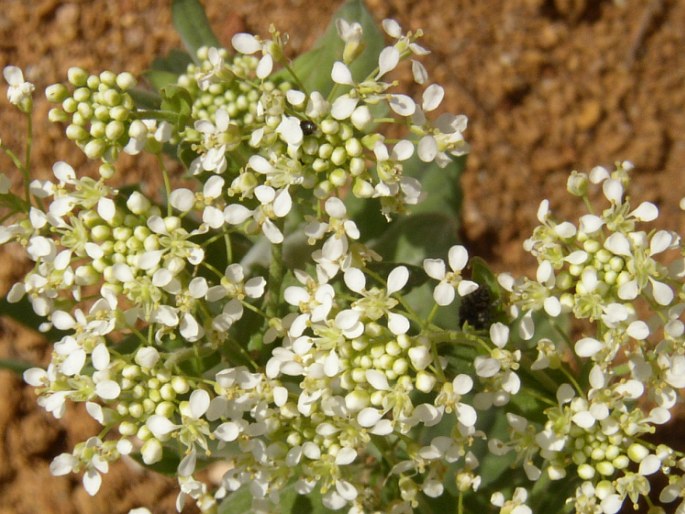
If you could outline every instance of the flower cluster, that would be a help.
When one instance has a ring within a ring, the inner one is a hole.
[[[353,512],[411,513],[437,498],[450,498],[459,513],[470,500],[476,508],[498,507],[501,513],[533,513],[535,481],[568,479],[571,493],[564,499],[580,513],[614,514],[628,497],[635,504],[650,493],[649,475],[662,471],[670,482],[661,495],[663,502],[685,497],[678,469],[685,469],[685,455],[645,438],[669,419],[683,385],[684,250],[675,232],[641,228],[658,217],[656,205],[646,202],[633,209],[626,194],[630,165],[571,174],[567,189],[591,206],[591,186],[601,187],[609,206],[574,223],[555,221],[545,201],[538,212],[540,225],[525,246],[539,261],[536,279],[497,278],[472,261],[464,245],[424,252],[412,262],[400,262],[371,236],[366,212],[354,206],[361,200],[380,210],[395,231],[427,193],[410,170],[414,160],[442,170],[469,149],[462,136],[467,118],[444,113],[432,119],[444,96],[418,59],[428,51],[417,43],[423,33],[405,33],[393,19],[382,22],[391,43],[368,59],[361,23],[336,20],[342,51],[324,72],[330,83],[317,89],[284,56],[285,37],[272,28],[269,40],[244,32],[233,37],[232,50],[201,46],[184,73],[160,92],[159,109],[144,108],[134,102],[133,76],[71,68],[67,84],[48,87],[52,121],[69,122],[65,132],[100,169],[95,179],[60,161],[53,166],[54,180],[30,180],[29,164],[2,145],[26,180],[24,196],[3,192],[15,199],[0,229],[0,244],[19,244],[35,265],[8,293],[9,302],[23,302],[44,320],[40,328],[56,336],[48,369],[30,368],[23,376],[37,391],[39,404],[59,419],[70,402],[82,402],[103,430],[53,461],[52,473],[82,472],[86,492],[95,495],[111,462],[130,454],[148,466],[175,460],[180,490],[177,509],[192,499],[203,512],[214,512],[247,489],[255,512],[269,512],[286,494],[317,495],[325,507]],[[115,182],[119,152],[158,154],[165,191],[156,196]],[[30,115],[32,87],[14,67],[5,70],[9,101]],[[404,62],[409,65],[420,98],[401,93],[390,76]],[[174,147],[188,174],[175,177],[164,167],[163,144]],[[224,474],[215,484],[200,481],[197,468],[223,463]],[[505,485],[492,472],[514,464],[523,471]],[[567,320],[579,320],[577,341],[558,328]]]

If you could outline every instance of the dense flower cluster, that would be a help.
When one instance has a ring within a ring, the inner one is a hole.
[[[443,87],[429,83],[418,33],[404,33],[395,20],[384,20],[383,29],[393,42],[381,50],[369,74],[356,78],[350,70],[364,49],[362,25],[339,19],[336,26],[345,48],[330,69],[331,93],[308,90],[284,58],[285,37],[272,29],[270,39],[239,33],[231,40],[234,51],[205,47],[172,87],[183,113],[139,109],[129,92],[135,81],[128,73],[69,71],[69,84],[47,89],[52,121],[69,122],[65,134],[100,165],[98,179],[82,175],[62,160],[53,166],[54,180],[31,180],[0,228],[0,244],[19,243],[35,267],[7,293],[10,302],[27,301],[44,321],[41,329],[60,331],[48,369],[31,368],[24,375],[46,410],[61,418],[67,402],[82,402],[103,431],[53,460],[52,473],[82,472],[85,489],[95,495],[110,462],[130,453],[151,466],[177,453],[178,509],[190,498],[206,513],[241,489],[250,491],[253,512],[270,512],[288,487],[298,494],[319,493],[325,507],[353,512],[412,512],[430,499],[451,495],[459,504],[490,486],[480,464],[513,453],[525,475],[486,497],[501,513],[527,513],[534,481],[566,479],[576,489],[567,500],[580,513],[614,514],[628,497],[634,504],[651,492],[648,476],[660,471],[669,476],[662,502],[685,497],[680,469],[685,469],[685,456],[664,445],[653,445],[643,437],[668,420],[685,383],[683,249],[677,233],[639,227],[658,218],[658,208],[647,201],[632,209],[628,200],[629,164],[572,174],[567,189],[590,205],[590,186],[600,186],[609,206],[574,223],[554,221],[546,201],[539,207],[539,226],[525,246],[540,262],[535,280],[500,275],[499,286],[469,272],[468,249],[454,244],[443,258],[423,257],[420,266],[382,261],[364,232],[364,220],[351,214],[349,199],[377,200],[386,219],[406,213],[425,196],[419,180],[404,172],[411,158],[444,167],[469,149],[462,136],[467,118],[448,114],[430,118],[443,99]],[[163,170],[165,198],[116,187],[118,153],[161,152],[163,144],[175,145],[196,188]],[[5,70],[9,100],[30,115],[32,87],[16,67]],[[408,60],[421,99],[397,92],[388,75]],[[196,468],[219,462],[228,464],[219,484],[197,480]],[[573,342],[563,331],[548,332],[561,318],[582,320],[582,336]],[[299,241],[305,252],[297,267],[285,270],[283,254]],[[508,438],[489,434],[495,415],[508,422]],[[29,171],[16,156],[13,160],[26,178]],[[443,323],[439,314],[449,312],[455,322]],[[454,303],[461,303],[462,327]]]

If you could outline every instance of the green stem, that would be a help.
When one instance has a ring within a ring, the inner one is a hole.
[[[139,110],[135,111],[134,115],[136,119],[151,119],[167,121],[173,124],[179,123],[180,115],[173,111],[151,110]]]
[[[23,170],[24,178],[24,189],[26,202],[30,204],[30,175],[31,155],[33,135],[33,123],[30,111],[27,115],[27,139],[25,153],[25,158]]]
[[[278,317],[281,294],[281,289],[284,271],[282,256],[282,245],[278,244],[272,244],[271,249],[271,261],[269,267],[269,290],[266,305],[266,317],[271,318]],[[278,228],[282,230],[283,222],[280,222]]]
[[[168,174],[168,172],[162,158],[161,154],[158,154],[157,157],[158,162],[162,170],[162,175],[166,194],[167,202],[167,215],[172,217],[172,206],[170,202],[171,188],[170,180]]]

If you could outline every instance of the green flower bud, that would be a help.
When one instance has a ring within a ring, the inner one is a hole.
[[[101,72],[99,76],[100,82],[105,85],[111,88],[116,85],[116,78],[117,78],[116,74],[108,70],[104,70],[106,71]]]
[[[62,103],[62,107],[65,112],[69,114],[74,114],[72,113],[76,112],[78,106],[78,102],[72,98],[68,96]]]
[[[112,141],[116,141],[124,134],[125,130],[124,124],[118,121],[111,121],[106,125],[105,134],[107,138]]]
[[[85,86],[88,78],[88,73],[80,67],[70,67],[67,72],[67,78],[69,82],[76,87],[80,87]]]
[[[87,87],[93,91],[97,91],[100,85],[100,80],[98,76],[96,75],[90,75],[87,79],[86,83]]]
[[[98,171],[100,175],[103,179],[109,179],[113,177],[116,171],[113,165],[109,163],[102,163],[98,169]]]
[[[184,377],[174,376],[170,382],[173,389],[177,394],[185,394],[190,390],[190,386],[187,380]]]
[[[142,404],[141,404],[137,402],[132,402],[134,403],[129,404],[129,415],[137,419],[141,417],[143,415],[144,411]]]
[[[45,95],[48,101],[52,103],[61,103],[67,98],[69,93],[67,88],[62,84],[52,84],[45,89]]]
[[[353,190],[353,194],[358,198],[371,198],[375,192],[374,187],[370,183],[359,178],[357,178],[354,183]]]
[[[124,436],[129,437],[134,436],[138,429],[137,425],[131,422],[127,421],[122,421],[118,428],[119,433]]]
[[[598,473],[604,476],[612,476],[615,471],[615,469],[611,462],[603,461],[598,463],[595,467]]]
[[[98,139],[95,139],[88,142],[83,149],[84,152],[89,159],[98,159],[102,157],[107,149],[107,145],[102,141]]]
[[[150,438],[145,442],[141,448],[141,456],[143,461],[146,465],[150,465],[160,461],[163,455],[163,450],[161,442],[155,438]]]
[[[118,106],[121,102],[122,98],[121,94],[117,91],[113,89],[108,89],[104,94],[104,104],[110,107]]]
[[[68,139],[79,142],[80,141],[84,141],[89,139],[89,133],[81,126],[75,124],[71,124],[66,127],[65,133]]]
[[[321,131],[325,134],[336,134],[340,128],[340,125],[338,121],[330,119],[326,119],[321,122],[320,127]]]
[[[90,89],[86,87],[79,87],[73,92],[72,96],[76,101],[81,102],[86,102],[90,99],[91,93]]]
[[[329,176],[329,181],[336,187],[341,187],[345,185],[347,181],[347,175],[346,171],[340,168],[336,168]]]
[[[136,86],[136,79],[131,73],[127,72],[121,72],[116,77],[116,84],[123,92]]]
[[[69,117],[67,113],[61,108],[56,107],[49,110],[48,115],[48,121],[55,123],[62,123],[68,121]]]
[[[129,118],[130,110],[125,107],[121,105],[118,105],[109,110],[109,115],[111,119],[116,121],[123,122]]]

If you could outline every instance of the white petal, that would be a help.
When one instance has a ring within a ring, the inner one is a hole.
[[[254,35],[246,33],[238,33],[233,36],[231,42],[234,49],[241,53],[246,54],[252,54],[258,52],[261,48],[261,44]]]
[[[377,80],[386,73],[395,69],[399,62],[400,58],[400,52],[396,47],[392,46],[393,47],[386,47],[380,52],[378,63],[379,71],[376,77]]]
[[[583,232],[587,234],[592,234],[598,230],[604,225],[604,221],[600,217],[595,215],[588,214],[584,215],[580,218],[580,227]]]
[[[392,19],[383,19],[382,24],[383,30],[391,37],[396,39],[400,38],[402,34],[400,24],[399,26],[398,22]]]
[[[115,399],[120,395],[121,389],[118,383],[112,380],[104,380],[96,384],[95,391],[97,395],[101,398],[105,400],[111,400]]]
[[[111,223],[116,213],[116,208],[114,202],[109,198],[100,198],[97,205],[97,211],[100,217],[106,221]]]
[[[390,387],[385,373],[381,371],[373,369],[370,369],[365,371],[365,376],[368,383],[377,390],[385,391],[390,390]]]
[[[393,111],[401,116],[407,117],[413,115],[416,109],[416,105],[411,97],[401,94],[391,94],[388,103],[390,107]]]
[[[404,334],[408,331],[410,327],[410,323],[408,319],[404,316],[400,314],[389,312],[388,315],[388,327],[394,335],[400,335]]]
[[[604,245],[605,248],[617,255],[627,256],[631,256],[631,249],[630,242],[626,236],[621,233],[615,232],[608,237],[605,242]]]
[[[358,103],[358,99],[345,94],[337,98],[334,102],[331,108],[331,116],[337,120],[344,120],[349,118],[355,109]]]
[[[331,197],[326,201],[325,206],[326,213],[331,217],[341,219],[345,218],[346,212],[346,208],[342,200],[336,197]]]
[[[414,146],[411,141],[405,140],[401,140],[393,147],[392,154],[392,158],[399,161],[404,161],[412,157],[414,150]]]
[[[450,305],[453,301],[455,297],[455,292],[453,287],[449,284],[445,282],[440,282],[435,288],[433,293],[433,297],[436,303],[441,306],[445,306]]]
[[[363,291],[366,283],[365,277],[362,271],[357,268],[350,268],[345,271],[344,275],[344,279],[345,283],[349,289],[355,292],[360,293]]]
[[[667,306],[672,302],[674,297],[674,293],[672,289],[667,285],[663,283],[650,278],[649,280],[651,284],[652,288],[652,294],[654,298],[657,303],[663,306]]]
[[[262,56],[259,62],[255,72],[257,77],[261,79],[267,78],[271,73],[273,69],[273,59],[270,54],[266,54]]]
[[[603,348],[603,344],[599,341],[592,338],[587,337],[583,338],[576,342],[575,347],[575,351],[578,356],[583,357],[591,357],[601,350]]]
[[[444,89],[440,86],[436,84],[432,84],[425,90],[423,94],[423,98],[422,107],[424,111],[429,112],[435,110],[439,106],[442,101],[444,97]]]
[[[468,261],[468,252],[463,246],[459,245],[455,245],[449,249],[448,258],[450,266],[452,270],[457,272],[462,270],[466,265]]]
[[[226,207],[224,211],[224,215],[226,222],[233,225],[237,225],[242,223],[246,221],[254,212],[249,209],[241,204],[233,204]]]
[[[60,476],[65,475],[72,472],[76,463],[76,459],[72,454],[68,453],[63,453],[53,459],[49,467],[50,471],[53,476]]]
[[[110,356],[109,352],[105,343],[99,343],[93,350],[91,357],[94,366],[96,370],[101,370],[106,369],[110,362]]]
[[[203,212],[202,221],[210,227],[214,229],[218,229],[222,227],[226,220],[223,211],[215,207],[211,206],[206,206]]]
[[[660,230],[653,235],[650,241],[650,255],[654,255],[662,252],[668,249],[674,243],[674,239],[672,234],[668,231],[664,230]]]
[[[368,407],[363,409],[358,413],[357,418],[358,423],[363,427],[371,427],[377,423],[382,417],[382,413],[376,409]]]
[[[399,291],[405,286],[407,282],[409,277],[409,273],[408,269],[404,266],[398,266],[392,270],[388,277],[387,286],[387,292],[389,295]]]
[[[339,84],[348,85],[354,85],[353,78],[351,72],[347,66],[342,62],[336,61],[333,66],[331,74],[333,81]]]
[[[279,217],[283,217],[287,215],[290,211],[292,206],[292,201],[288,189],[282,189],[276,196],[273,203],[273,210],[275,215]]]
[[[289,103],[294,106],[299,106],[303,104],[307,97],[302,91],[291,89],[286,92],[286,98]]]
[[[262,230],[264,234],[269,241],[274,244],[279,244],[283,242],[284,238],[283,234],[280,230],[270,219],[266,219],[262,226]]]
[[[426,135],[421,138],[418,145],[417,152],[420,159],[424,162],[432,162],[435,158],[438,152],[437,142],[435,138],[431,135]]]
[[[198,419],[205,414],[208,408],[209,408],[210,400],[209,394],[205,390],[201,389],[196,389],[191,395],[189,399],[191,414],[194,419]]]
[[[457,286],[457,291],[460,296],[463,297],[475,291],[479,288],[479,284],[475,282],[468,280],[461,280]]]
[[[84,488],[89,495],[94,496],[99,490],[101,486],[102,481],[101,476],[97,471],[92,469],[88,469],[85,473],[83,477],[83,484]]]
[[[607,179],[603,184],[603,191],[606,198],[613,203],[617,204],[621,203],[623,194],[623,187],[620,181],[613,179]]]
[[[182,212],[186,212],[190,211],[193,207],[195,203],[195,197],[194,193],[190,190],[185,188],[180,188],[171,192],[169,199],[172,206]]]
[[[192,450],[189,454],[184,457],[179,464],[177,470],[179,477],[188,477],[194,472],[196,464],[196,451]]]
[[[658,216],[659,212],[657,207],[653,203],[649,202],[643,202],[634,210],[631,213],[634,217],[641,221],[647,222],[655,220]]]
[[[349,482],[342,480],[337,480],[335,484],[336,484],[336,490],[341,497],[348,501],[352,501],[355,500],[358,494],[357,489]]]
[[[347,465],[353,463],[357,456],[357,451],[350,447],[342,447],[336,455],[335,462],[338,465]]]
[[[412,59],[411,61],[412,65],[412,72],[414,80],[416,83],[421,85],[425,83],[428,79],[428,75],[426,70],[422,63],[416,60]]]
[[[147,419],[146,425],[149,430],[157,437],[164,436],[180,427],[174,424],[167,418],[163,416],[159,415],[154,415]]]
[[[423,266],[425,271],[428,276],[437,280],[442,280],[445,276],[445,264],[443,260],[439,259],[425,259],[423,262]]]

